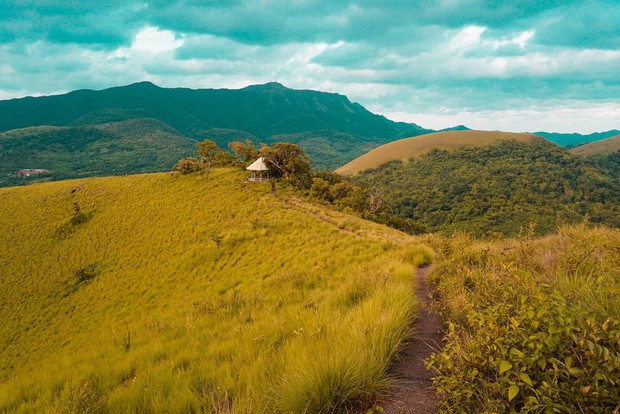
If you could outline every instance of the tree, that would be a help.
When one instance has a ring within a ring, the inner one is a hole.
[[[258,149],[255,147],[253,142],[249,140],[245,140],[245,144],[237,141],[229,143],[229,147],[242,164],[245,165],[259,157],[260,153]]]
[[[177,171],[182,173],[184,175],[200,171],[201,170],[201,166],[199,162],[195,157],[189,157],[184,159],[179,160],[175,166],[173,167],[173,171]]]
[[[200,157],[200,161],[206,173],[208,174],[218,154],[222,151],[217,145],[214,141],[207,139],[203,141],[198,143],[196,152]]]
[[[267,163],[272,169],[273,176],[279,176],[288,181],[301,188],[307,188],[311,185],[312,173],[308,157],[303,150],[297,145],[284,142],[279,142],[270,147],[263,144],[259,154],[264,157]]]

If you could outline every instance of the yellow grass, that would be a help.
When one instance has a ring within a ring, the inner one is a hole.
[[[276,199],[270,195],[270,183],[243,183],[243,172],[216,169],[209,177],[157,174],[75,180],[0,190],[0,412],[297,412],[304,406],[307,412],[363,406],[385,389],[387,367],[406,336],[415,310],[412,278],[415,266],[406,260],[429,255],[422,245],[420,256],[407,242],[416,241],[402,233],[315,205],[283,191]],[[72,202],[77,201],[83,215],[76,221]]]
[[[570,152],[576,155],[580,155],[586,157],[599,154],[610,153],[615,152],[620,150],[620,134],[612,137],[598,141],[579,146],[571,149]]]
[[[454,150],[466,148],[489,146],[496,142],[503,140],[514,140],[530,144],[534,138],[542,138],[536,135],[525,133],[515,133],[492,131],[473,131],[448,131],[402,139],[381,146],[369,152],[339,168],[335,172],[342,175],[353,175],[361,171],[377,167],[387,162],[397,160],[405,161],[411,158],[419,156],[433,149]]]

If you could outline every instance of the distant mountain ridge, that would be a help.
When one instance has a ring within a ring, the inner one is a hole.
[[[566,133],[544,132],[534,132],[534,134],[539,135],[558,145],[572,147],[594,142],[620,134],[620,130],[616,129],[602,132],[597,132],[590,134]]]
[[[0,101],[0,187],[26,182],[8,177],[20,168],[43,168],[51,171],[45,179],[55,179],[125,172],[132,173],[168,170],[173,158],[191,155],[196,141],[211,139],[224,149],[232,141],[251,140],[257,144],[287,141],[300,145],[309,155],[316,170],[332,170],[381,145],[400,139],[436,132],[413,123],[395,122],[369,111],[359,104],[352,102],[344,95],[310,90],[294,90],[275,82],[238,89],[210,89],[162,88],[147,81],[97,91],[85,89],[54,96],[30,97]],[[157,137],[154,148],[144,144],[144,137]],[[442,131],[460,131],[470,129],[459,125]],[[130,121],[137,122],[137,128],[127,127]],[[556,143],[556,134],[550,140]],[[102,130],[98,125],[107,125]]]
[[[39,131],[30,136],[26,134],[21,142],[8,142],[6,132],[33,127],[82,127],[128,121],[134,119],[153,119],[153,133],[162,129],[173,129],[178,134],[195,141],[211,138],[225,149],[230,141],[250,139],[268,144],[279,140],[297,143],[307,151],[318,169],[332,169],[377,146],[395,139],[432,132],[415,124],[391,121],[383,116],[374,114],[342,95],[308,90],[293,90],[275,82],[238,89],[208,89],[162,88],[147,81],[98,91],[80,90],[61,95],[23,98],[0,101],[0,153],[5,153],[8,146],[19,153],[17,146],[28,146],[34,158],[37,153],[50,151],[45,142],[58,142],[59,138],[48,137],[55,131],[47,128],[47,141],[39,136]],[[144,169],[128,165],[123,169],[129,172],[144,172]],[[167,169],[169,165],[153,164],[150,169]],[[46,169],[54,170],[54,166],[46,165],[45,159],[39,159]],[[37,141],[39,146],[35,148],[27,141]],[[0,166],[5,164],[4,156],[0,155]],[[12,172],[0,167],[2,175]],[[183,144],[183,153],[188,156],[187,146]],[[13,159],[26,164],[27,159]],[[80,139],[76,134],[72,139]]]

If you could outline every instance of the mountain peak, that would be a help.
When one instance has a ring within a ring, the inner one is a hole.
[[[137,82],[127,85],[128,87],[139,88],[159,88],[159,86],[158,86],[153,83],[149,81],[141,81]]]
[[[251,85],[241,89],[244,90],[267,90],[265,91],[272,90],[290,90],[290,88],[285,87],[285,86],[278,82],[274,81],[275,82],[270,82],[263,84]]]

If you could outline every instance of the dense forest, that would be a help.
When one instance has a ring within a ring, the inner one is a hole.
[[[427,227],[429,231],[449,234],[458,231],[464,231],[476,236],[489,237],[518,235],[533,226],[537,234],[545,234],[555,231],[560,224],[580,222],[585,219],[615,227],[620,226],[620,184],[607,172],[617,168],[617,158],[610,157],[595,164],[570,154],[565,150],[541,138],[530,144],[507,141],[489,147],[465,149],[451,152],[435,150],[407,162],[393,161],[373,170],[362,172],[354,180],[360,184],[384,191],[385,200],[400,217],[409,218]]]

